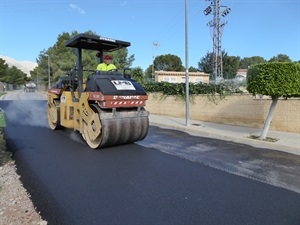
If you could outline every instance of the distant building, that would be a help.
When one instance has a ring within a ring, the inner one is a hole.
[[[246,78],[248,69],[238,69],[236,77],[242,77]]]
[[[168,71],[155,71],[155,81],[157,82],[161,82],[180,83],[185,83],[186,81],[185,76],[186,78],[186,72]],[[189,72],[189,82],[192,83],[209,83],[209,74],[202,72]]]

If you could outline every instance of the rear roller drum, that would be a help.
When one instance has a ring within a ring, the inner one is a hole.
[[[101,141],[101,124],[99,116],[97,109],[93,106],[91,104],[91,107],[93,110],[94,111],[92,115],[90,115],[89,120],[88,122],[83,121],[83,133],[82,135],[86,142],[91,148],[95,149],[99,147],[100,147]]]
[[[60,121],[60,109],[52,105],[50,107],[48,103],[48,121],[49,127],[53,130],[55,130],[61,128]]]

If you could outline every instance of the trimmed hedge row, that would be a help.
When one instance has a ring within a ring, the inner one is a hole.
[[[184,83],[179,83],[159,82],[147,82],[149,83],[144,83],[143,86],[145,88],[146,92],[153,93],[158,92],[163,94],[164,95],[171,95],[176,96],[181,98],[185,98],[186,96],[186,84]],[[208,95],[219,95],[220,97],[221,98],[231,93],[235,93],[242,92],[238,89],[231,89],[233,88],[224,84],[201,84],[203,83],[196,84],[190,83],[189,86],[189,94],[192,95],[201,95],[205,94]]]

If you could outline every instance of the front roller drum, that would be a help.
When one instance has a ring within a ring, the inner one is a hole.
[[[145,138],[148,132],[149,125],[148,112],[145,111],[141,112],[119,112],[117,116],[113,116],[112,113],[106,113],[102,111],[99,107],[90,105],[94,112],[90,117],[89,121],[83,123],[83,137],[91,148],[98,148],[118,145],[132,143],[141,140]]]
[[[112,146],[131,143],[142,140],[145,138],[148,132],[149,123],[148,116],[141,116],[137,117],[127,117],[121,118],[115,119],[117,118],[101,120],[102,124],[102,146]]]

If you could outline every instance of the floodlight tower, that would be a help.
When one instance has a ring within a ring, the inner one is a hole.
[[[223,29],[227,21],[226,22],[224,18],[221,22],[221,18],[220,16],[224,17],[228,15],[229,14],[231,10],[229,7],[220,5],[220,0],[207,0],[205,1],[210,1],[210,5],[204,10],[204,14],[207,15],[213,14],[213,18],[207,25],[211,27],[211,34],[213,41],[213,52],[212,56],[213,62],[213,74],[212,79],[216,81],[222,79],[223,77],[222,53],[222,41],[221,41]]]

